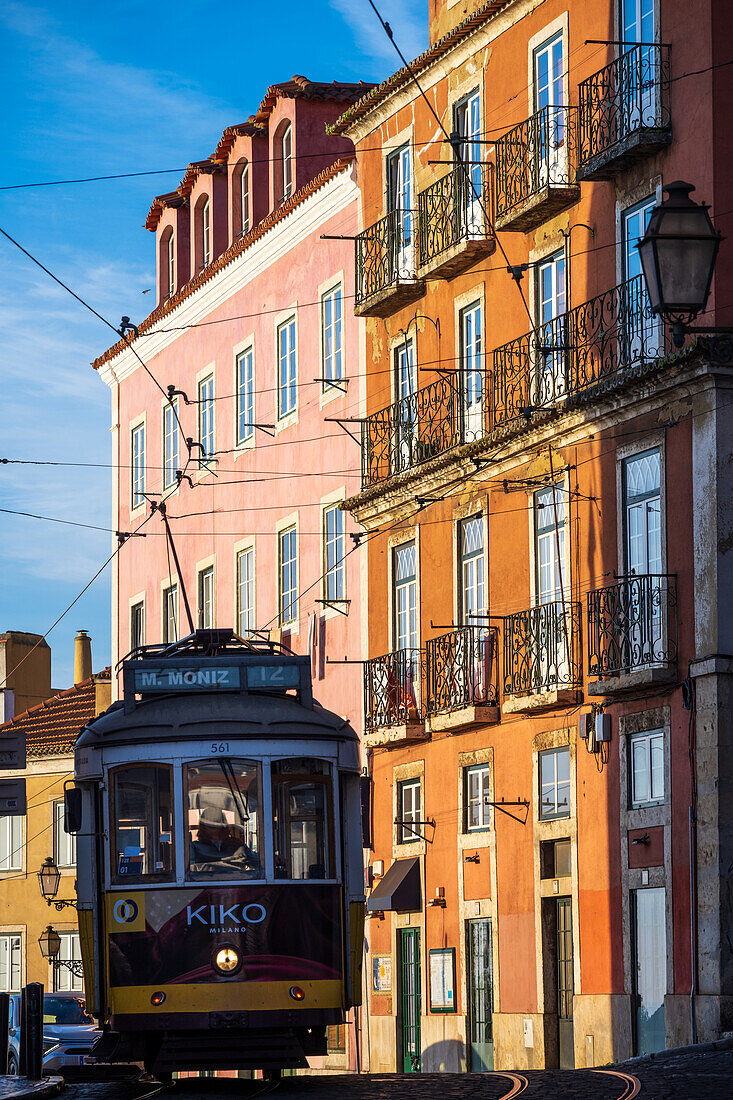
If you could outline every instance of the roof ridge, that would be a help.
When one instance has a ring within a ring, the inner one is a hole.
[[[104,678],[107,673],[111,676],[111,666],[108,666],[100,672],[94,673],[88,678],[60,691],[21,713],[15,716],[4,723],[0,724],[0,730],[8,727],[31,715],[46,709],[55,701],[73,694],[78,694],[84,689],[96,684],[97,679]]]

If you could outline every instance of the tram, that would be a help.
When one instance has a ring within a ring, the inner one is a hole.
[[[178,1070],[306,1068],[308,1055],[326,1054],[326,1027],[344,1022],[346,1010],[360,1003],[364,903],[357,734],[346,720],[324,709],[313,699],[310,660],[262,639],[243,640],[229,631],[198,631],[178,643],[140,647],[122,661],[123,697],[84,728],[75,746],[75,786],[67,791],[66,828],[77,834],[78,916],[88,1008],[104,1030],[92,1054],[99,1061],[141,1062],[160,1077]]]

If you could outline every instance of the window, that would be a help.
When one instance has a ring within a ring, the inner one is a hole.
[[[328,764],[309,758],[293,758],[272,762],[272,793],[275,877],[286,879],[321,879],[333,877],[332,858],[331,782]]]
[[[647,227],[652,210],[656,204],[656,197],[651,197],[623,212],[623,254],[624,280],[628,281],[634,277],[642,274],[640,254],[636,245],[643,237]]]
[[[662,729],[632,736],[630,740],[631,801],[633,807],[664,801],[664,737]]]
[[[484,433],[484,399],[482,341],[482,308],[478,301],[460,311],[460,398],[462,439],[466,442],[482,438]]]
[[[295,317],[292,317],[278,328],[278,417],[281,419],[293,412],[296,407],[296,373],[297,369],[296,352],[296,326]]]
[[[164,642],[169,643],[177,640],[178,634],[178,585],[174,584],[164,590],[163,595],[163,638]]]
[[[260,861],[259,816],[260,765],[253,762],[222,757],[213,762],[186,765],[186,781],[188,816],[186,824],[188,858],[187,877],[191,878],[234,875],[245,878],[264,878],[264,871]]]
[[[293,190],[292,171],[292,131],[291,126],[289,123],[283,132],[281,142],[282,171],[283,189],[283,201],[289,198]]]
[[[53,969],[53,987],[56,992],[66,991],[83,992],[83,976],[73,973],[71,969],[62,965],[58,962],[54,962]],[[81,962],[80,938],[78,932],[59,932],[61,942],[58,955],[58,960]],[[53,1012],[53,1006],[48,1003],[48,998],[44,997],[44,1019]]]
[[[246,161],[242,168],[240,180],[240,230],[242,234],[248,233],[250,226],[250,205],[249,182],[249,166]]]
[[[164,473],[163,484],[164,490],[172,487],[176,481],[176,472],[179,468],[179,434],[177,416],[178,418],[178,398],[173,398],[163,408],[163,469]]]
[[[572,853],[571,842],[569,838],[545,841],[540,841],[540,877],[545,880],[570,876],[572,871],[571,860]]]
[[[207,461],[213,457],[215,449],[214,392],[214,377],[212,373],[199,382],[198,389],[199,413],[199,441],[203,448],[201,455],[200,465],[206,467]]]
[[[60,869],[76,867],[76,838],[74,834],[67,833],[64,828],[64,800],[58,800],[53,802],[54,820],[54,858],[57,865]]]
[[[540,810],[540,819],[545,820],[570,816],[570,753],[568,747],[539,752]]]
[[[293,526],[279,533],[279,612],[281,625],[293,624],[297,619],[297,528]]]
[[[561,32],[534,51],[534,79],[535,111],[540,111],[547,107],[559,107],[563,105],[564,98],[563,79],[564,74],[563,53],[563,38]]]
[[[210,566],[198,573],[198,608],[199,628],[204,629],[212,629],[214,625],[214,567]]]
[[[408,843],[420,839],[418,826],[421,820],[421,780],[417,778],[398,783],[398,843]]]
[[[406,145],[392,152],[387,159],[387,190],[388,208],[392,216],[389,230],[393,237],[393,255],[390,259],[395,269],[394,276],[404,278],[414,278],[414,245],[412,230],[413,207],[410,146]]]
[[[417,424],[415,395],[417,388],[416,366],[414,362],[412,341],[407,341],[395,347],[393,359],[394,371],[394,385],[396,404],[395,414],[394,455],[394,472],[400,472],[409,468],[413,461],[416,446]]]
[[[535,493],[535,551],[536,595],[538,604],[553,603],[562,599],[565,549],[565,507],[563,487],[559,485]]]
[[[565,253],[561,250],[542,262],[537,269],[537,301],[541,348],[548,348],[547,352],[538,348],[536,365],[535,400],[540,405],[553,401],[564,393],[566,388],[566,348],[568,343],[565,334],[567,324],[566,305],[566,270]]]
[[[201,208],[201,232],[202,254],[202,266],[206,266],[210,263],[211,257],[210,213],[210,206],[209,199],[205,198]]]
[[[168,295],[171,296],[175,293],[176,287],[175,256],[175,239],[172,230],[167,241],[167,265],[168,287]]]
[[[237,632],[242,638],[255,629],[255,588],[254,565],[254,547],[250,547],[237,553],[236,566],[237,613]]]
[[[482,516],[476,516],[462,521],[459,525],[460,553],[460,616],[463,625],[481,625],[481,617],[484,613],[484,584],[485,572],[484,549],[484,525]]]
[[[237,407],[237,443],[242,444],[252,439],[254,435],[254,389],[253,366],[254,355],[253,348],[249,348],[237,356],[236,363]]]
[[[327,1049],[328,1053],[345,1053],[346,1049],[346,1025],[329,1025],[327,1028]]]
[[[396,650],[414,650],[418,648],[416,563],[416,543],[412,541],[394,549],[393,554],[394,616],[394,641]]]
[[[654,449],[626,459],[623,465],[623,485],[625,520],[625,570],[628,575],[658,574],[662,572],[661,522],[661,465],[659,449]]]
[[[174,876],[174,858],[172,800],[172,772],[169,766],[150,764],[131,764],[115,768],[112,773],[113,804],[112,809],[112,877],[115,882],[137,881],[142,878],[171,881]]]
[[[344,558],[345,552],[344,513],[338,505],[327,508],[324,513],[324,598],[328,601],[342,601],[345,597],[345,577]]]
[[[343,379],[342,356],[342,289],[340,285],[333,288],[323,295],[321,299],[322,347],[323,364],[322,362],[322,378],[330,381]],[[328,390],[327,382],[323,382],[323,391]]]
[[[20,992],[21,987],[22,959],[22,943],[20,934],[1,934],[0,939],[0,992]]]
[[[143,645],[145,636],[144,627],[144,601],[140,601],[132,606],[130,610],[130,646],[132,651]]]
[[[466,167],[458,176],[460,201],[459,212],[462,231],[471,236],[482,231],[484,223],[483,212],[481,208],[482,184],[482,157],[480,107],[480,93],[477,89],[454,107],[454,129],[461,138],[460,154]]]
[[[22,869],[23,859],[22,818],[14,816],[0,817],[0,872]]]
[[[482,830],[490,827],[490,769],[488,765],[479,765],[464,768],[465,832]]]
[[[134,509],[144,504],[145,480],[145,427],[143,423],[132,429],[131,438],[132,472],[132,508]]]

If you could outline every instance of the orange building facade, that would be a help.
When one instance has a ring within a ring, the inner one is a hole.
[[[366,318],[367,397],[361,412],[362,486],[344,505],[367,531],[369,653],[364,654],[365,754],[371,793],[365,1067],[384,1072],[594,1065],[719,1034],[733,1026],[733,979],[720,952],[733,920],[719,869],[729,864],[729,764],[732,637],[724,608],[733,574],[725,553],[731,529],[730,430],[726,423],[731,357],[723,337],[688,339],[680,350],[649,307],[636,244],[667,183],[689,179],[724,233],[733,202],[730,154],[715,130],[730,90],[730,23],[723,3],[707,0],[694,14],[679,0],[509,0],[485,4],[431,0],[429,51],[351,106],[331,129],[357,146],[362,228],[355,242],[355,313]],[[704,324],[731,323],[730,249],[722,245]]]

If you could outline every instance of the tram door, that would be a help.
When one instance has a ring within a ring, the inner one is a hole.
[[[420,1025],[421,1009],[420,946],[420,933],[418,928],[410,928],[399,931],[400,983],[400,1018],[402,1057],[402,1070],[406,1073],[420,1073],[421,1045]]]
[[[557,1003],[559,1050],[559,1069],[574,1069],[573,988],[573,949],[571,897],[557,899],[556,949],[557,967]]]
[[[492,1031],[493,975],[491,921],[487,919],[467,921],[466,938],[468,961],[468,984],[470,1055],[470,1068],[472,1072],[485,1072],[493,1070],[493,1035]]]

